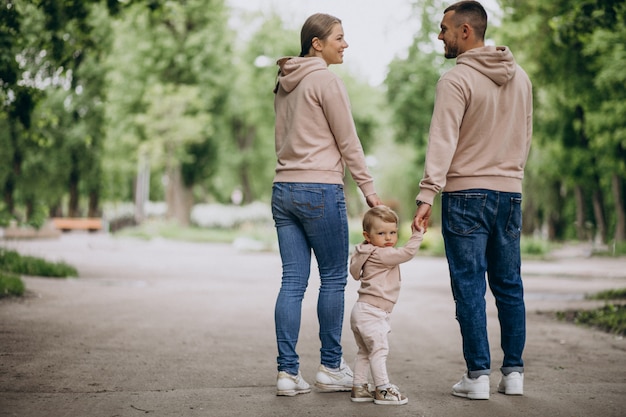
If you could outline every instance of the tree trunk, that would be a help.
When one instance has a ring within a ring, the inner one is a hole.
[[[88,217],[100,217],[102,213],[101,212],[99,206],[99,192],[96,190],[92,190],[89,194],[88,213]]]
[[[576,221],[577,239],[580,241],[584,241],[588,239],[585,232],[585,222],[586,224],[585,215],[585,200],[583,191],[582,186],[576,185],[574,188],[575,199],[576,203]]]
[[[250,204],[253,200],[253,193],[250,178],[250,171],[247,166],[247,165],[244,161],[240,166],[239,172],[241,173],[239,175],[243,197],[243,204]]]
[[[625,198],[626,194],[624,188],[624,181],[617,174],[613,174],[612,179],[612,187],[615,200],[616,223],[615,232],[615,243],[626,241],[626,215]]]
[[[595,219],[596,227],[595,239],[601,243],[607,243],[607,229],[605,213],[603,194],[599,187],[592,193],[594,215]]]
[[[176,221],[180,226],[188,226],[190,223],[190,216],[193,203],[193,199],[192,190],[184,185],[180,168],[178,165],[173,167],[168,168],[168,180],[166,192],[167,208],[167,217]]]
[[[71,156],[71,165],[72,163],[69,179],[69,191],[68,214],[69,217],[80,217],[79,198],[79,182],[80,174],[78,164],[79,157],[74,151]]]
[[[7,212],[14,216],[15,213],[15,199],[14,195],[16,187],[16,183],[21,171],[22,156],[18,148],[16,121],[10,119],[9,122],[10,137],[13,149],[12,169],[7,176],[3,189],[3,199]]]
[[[564,200],[561,195],[561,190],[562,184],[559,182],[553,182],[552,187],[554,198],[554,202],[546,216],[548,240],[553,241],[560,240],[564,238],[563,228],[563,222],[562,218],[563,204]]]

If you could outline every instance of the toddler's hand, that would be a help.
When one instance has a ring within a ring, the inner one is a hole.
[[[423,221],[421,222],[420,222],[418,226],[415,226],[415,225],[414,221],[411,225],[412,232],[415,232],[416,230],[422,233],[424,233]]]

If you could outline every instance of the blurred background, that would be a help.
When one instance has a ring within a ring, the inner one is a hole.
[[[355,121],[380,197],[401,214],[407,236],[421,176],[437,78],[455,63],[443,58],[443,48],[437,36],[443,11],[450,2],[435,0],[340,1],[234,0],[0,0],[0,228],[45,228],[53,218],[100,218],[108,231],[118,233],[186,235],[190,239],[273,241],[274,234],[269,205],[274,168],[273,99],[277,57],[299,54],[299,30],[308,14],[327,12],[342,19],[348,43],[344,64],[330,67],[343,78],[349,92]],[[508,45],[535,85],[534,140],[524,182],[524,235],[528,249],[555,242],[587,242],[595,250],[613,254],[626,253],[626,0],[492,0],[483,2],[489,13],[488,44]],[[360,239],[360,216],[367,205],[347,173],[346,188],[353,240]],[[442,252],[438,242],[430,246]]]

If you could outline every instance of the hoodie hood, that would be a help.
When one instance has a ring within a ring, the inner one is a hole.
[[[327,70],[328,67],[322,58],[314,57],[283,57],[276,62],[279,67],[278,83],[282,89],[289,93],[294,90],[305,77],[314,71]]]
[[[511,80],[516,72],[517,66],[513,56],[509,49],[504,46],[486,46],[483,47],[471,49],[461,54],[457,57],[457,65],[466,65],[481,73],[490,79],[496,84],[500,86],[505,84]]]
[[[367,243],[362,243],[355,246],[355,252],[351,258],[350,265],[350,273],[355,280],[361,280],[361,273],[363,266],[369,257],[373,254],[377,247],[371,244]]]

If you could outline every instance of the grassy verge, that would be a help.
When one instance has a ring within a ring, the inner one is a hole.
[[[63,262],[50,262],[43,259],[31,256],[24,256],[15,251],[0,248],[0,297],[13,296],[19,296],[23,295],[25,288],[24,284],[19,275],[25,275],[49,277],[74,277],[78,276],[77,270],[73,267]]]
[[[581,325],[597,328],[610,333],[623,336],[626,335],[626,304],[623,303],[626,298],[626,288],[623,289],[609,290],[597,293],[587,297],[588,299],[597,300],[606,300],[605,306],[591,310],[570,310],[557,312],[557,318],[570,322]]]
[[[0,248],[0,271],[23,275],[27,275],[49,277],[74,277],[78,276],[77,270],[73,267],[63,262],[51,262],[37,257],[20,255],[18,252]]]
[[[10,296],[22,296],[25,290],[24,284],[20,277],[16,275],[0,271],[0,298]]]

